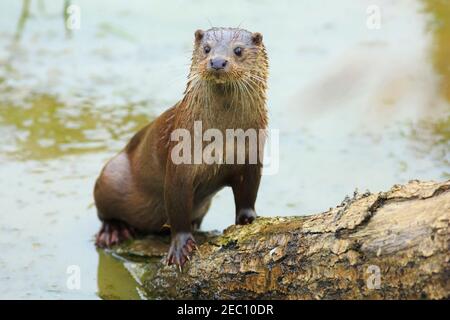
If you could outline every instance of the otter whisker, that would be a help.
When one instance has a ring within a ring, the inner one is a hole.
[[[249,91],[253,91],[251,86],[247,80],[245,79],[240,83],[242,83],[242,87],[243,87],[247,95],[251,102],[251,105],[254,106],[256,104],[254,98],[254,94],[253,94]]]
[[[250,73],[249,75],[248,73],[248,77],[253,78],[251,79],[257,80],[263,83],[267,82],[265,81],[267,80],[257,75],[253,74]]]
[[[247,82],[251,85],[252,89],[257,90],[262,87],[265,88],[266,86],[264,82],[257,80],[252,79],[254,78],[248,77],[244,79]]]

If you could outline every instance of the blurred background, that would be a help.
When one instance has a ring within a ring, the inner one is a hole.
[[[94,182],[105,162],[123,147],[134,132],[180,99],[185,86],[195,29],[217,26],[240,27],[263,33],[270,60],[269,98],[270,127],[280,130],[280,169],[278,174],[263,177],[257,204],[258,214],[264,216],[313,214],[336,205],[357,188],[362,192],[386,190],[396,183],[404,183],[411,179],[444,180],[450,177],[450,0],[407,0],[225,1],[73,0],[2,0],[0,4],[0,188],[0,298],[45,298],[52,299],[141,298],[145,296],[127,270],[127,262],[95,250],[93,238],[99,227],[92,196]],[[234,206],[231,190],[223,190],[216,198],[202,226],[204,230],[221,230],[234,222]],[[72,264],[80,268],[81,286],[76,289],[66,286]]]

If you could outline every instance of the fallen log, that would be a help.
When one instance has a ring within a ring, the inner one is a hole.
[[[112,253],[126,259],[128,269],[140,285],[141,295],[147,298],[170,299],[399,299],[446,299],[450,298],[449,237],[450,203],[450,180],[443,183],[412,181],[405,185],[396,185],[387,192],[356,194],[351,198],[347,198],[338,206],[320,214],[306,216],[259,218],[251,225],[228,227],[223,234],[211,233],[199,233],[194,236],[200,244],[199,249],[181,273],[175,266],[166,266],[163,261],[169,245],[169,237],[149,236],[115,248]]]

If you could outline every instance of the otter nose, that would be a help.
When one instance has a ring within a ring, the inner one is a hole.
[[[210,60],[210,64],[211,68],[212,68],[216,70],[220,70],[225,68],[228,62],[226,59],[220,58],[214,58]]]

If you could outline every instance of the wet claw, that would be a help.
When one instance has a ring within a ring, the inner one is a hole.
[[[102,248],[108,248],[118,244],[129,239],[132,239],[135,235],[134,229],[125,223],[120,221],[104,221],[100,230],[97,234],[95,242],[96,246]]]
[[[172,241],[167,258],[167,265],[177,265],[181,271],[182,268],[187,261],[190,260],[190,257],[193,251],[197,249],[195,241],[191,233],[178,233],[172,237]]]

